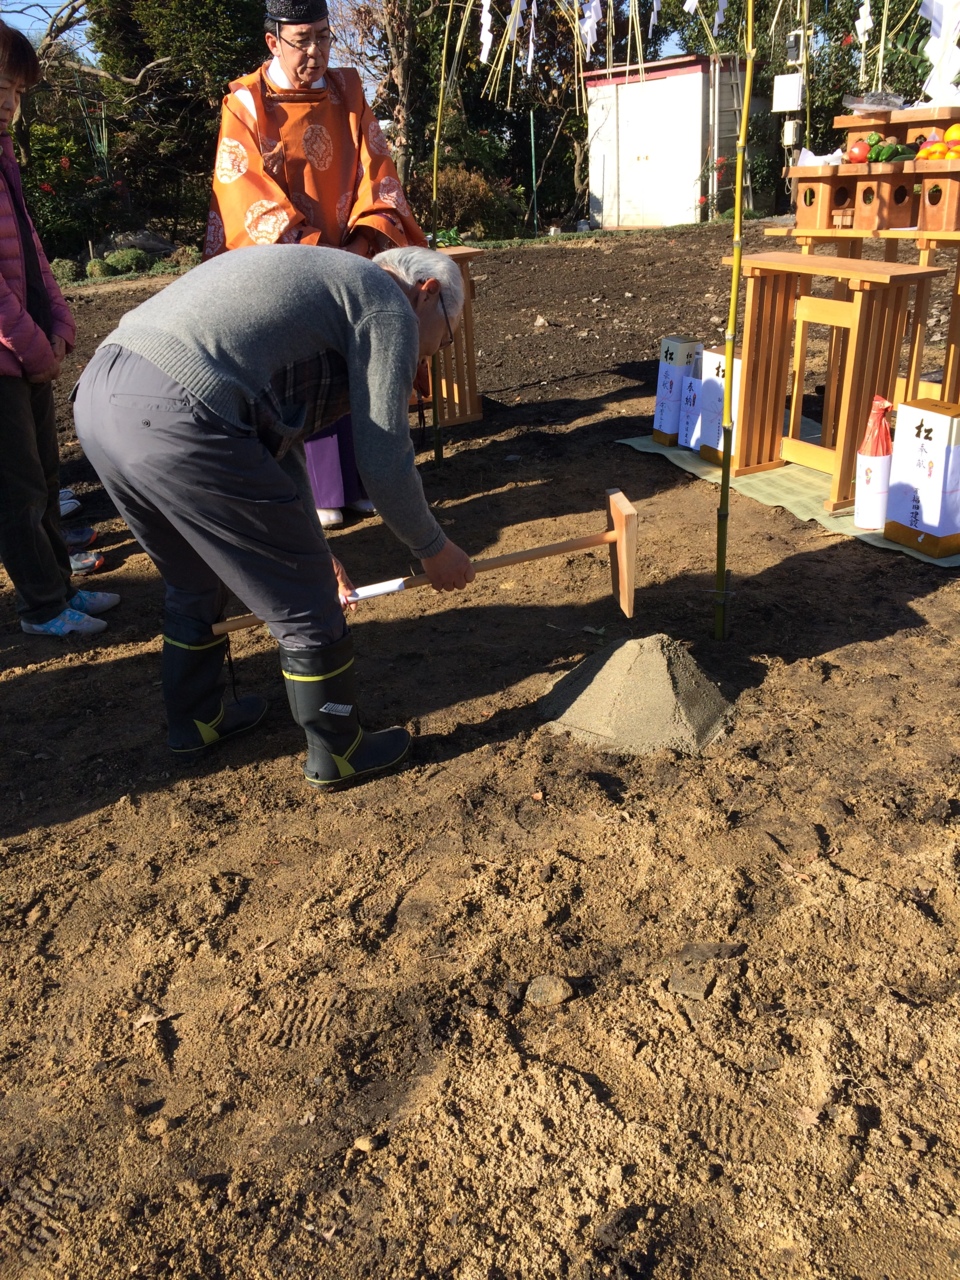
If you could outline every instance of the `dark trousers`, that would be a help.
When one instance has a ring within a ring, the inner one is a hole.
[[[207,625],[220,618],[228,588],[265,623],[281,645],[295,649],[333,644],[346,632],[330,553],[316,516],[301,453],[290,452],[283,466],[272,458],[252,428],[234,425],[221,419],[144,357],[114,345],[97,351],[78,383],[74,408],[77,433],[86,454],[130,528],[165,580],[167,609]]]
[[[4,376],[0,378],[0,559],[15,589],[18,615],[24,620],[39,625],[59,615],[72,593],[70,584],[71,570],[69,555],[60,531],[59,502],[59,458],[52,384],[31,384],[21,377]]]

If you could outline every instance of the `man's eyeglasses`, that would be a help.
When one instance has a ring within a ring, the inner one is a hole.
[[[442,293],[438,293],[438,297],[440,305],[446,325],[448,336],[447,340],[441,343],[441,348],[452,345],[454,341],[454,335],[450,323],[448,315],[443,298]]]
[[[277,40],[300,53],[307,53],[319,49],[328,49],[336,43],[336,36],[330,31],[322,33],[313,40],[302,41],[290,41],[280,35],[279,24],[276,31]]]

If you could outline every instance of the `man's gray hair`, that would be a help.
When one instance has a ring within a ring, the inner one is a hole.
[[[463,279],[459,268],[451,258],[438,251],[412,246],[391,249],[376,255],[375,262],[381,266],[388,266],[405,284],[416,287],[431,278],[437,279],[441,287],[441,295],[448,310],[452,315],[459,315],[464,305]]]

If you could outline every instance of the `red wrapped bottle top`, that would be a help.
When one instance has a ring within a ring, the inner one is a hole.
[[[866,430],[858,451],[861,456],[879,457],[892,455],[892,439],[887,415],[893,404],[880,395],[874,395]]]

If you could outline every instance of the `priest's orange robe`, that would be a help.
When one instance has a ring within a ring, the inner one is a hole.
[[[358,72],[348,68],[327,69],[324,87],[299,90],[279,87],[267,77],[268,64],[232,83],[224,100],[204,252],[205,258],[248,245],[295,242],[343,247],[360,233],[371,240],[371,249],[427,243],[408,206],[382,130],[366,102]]]

